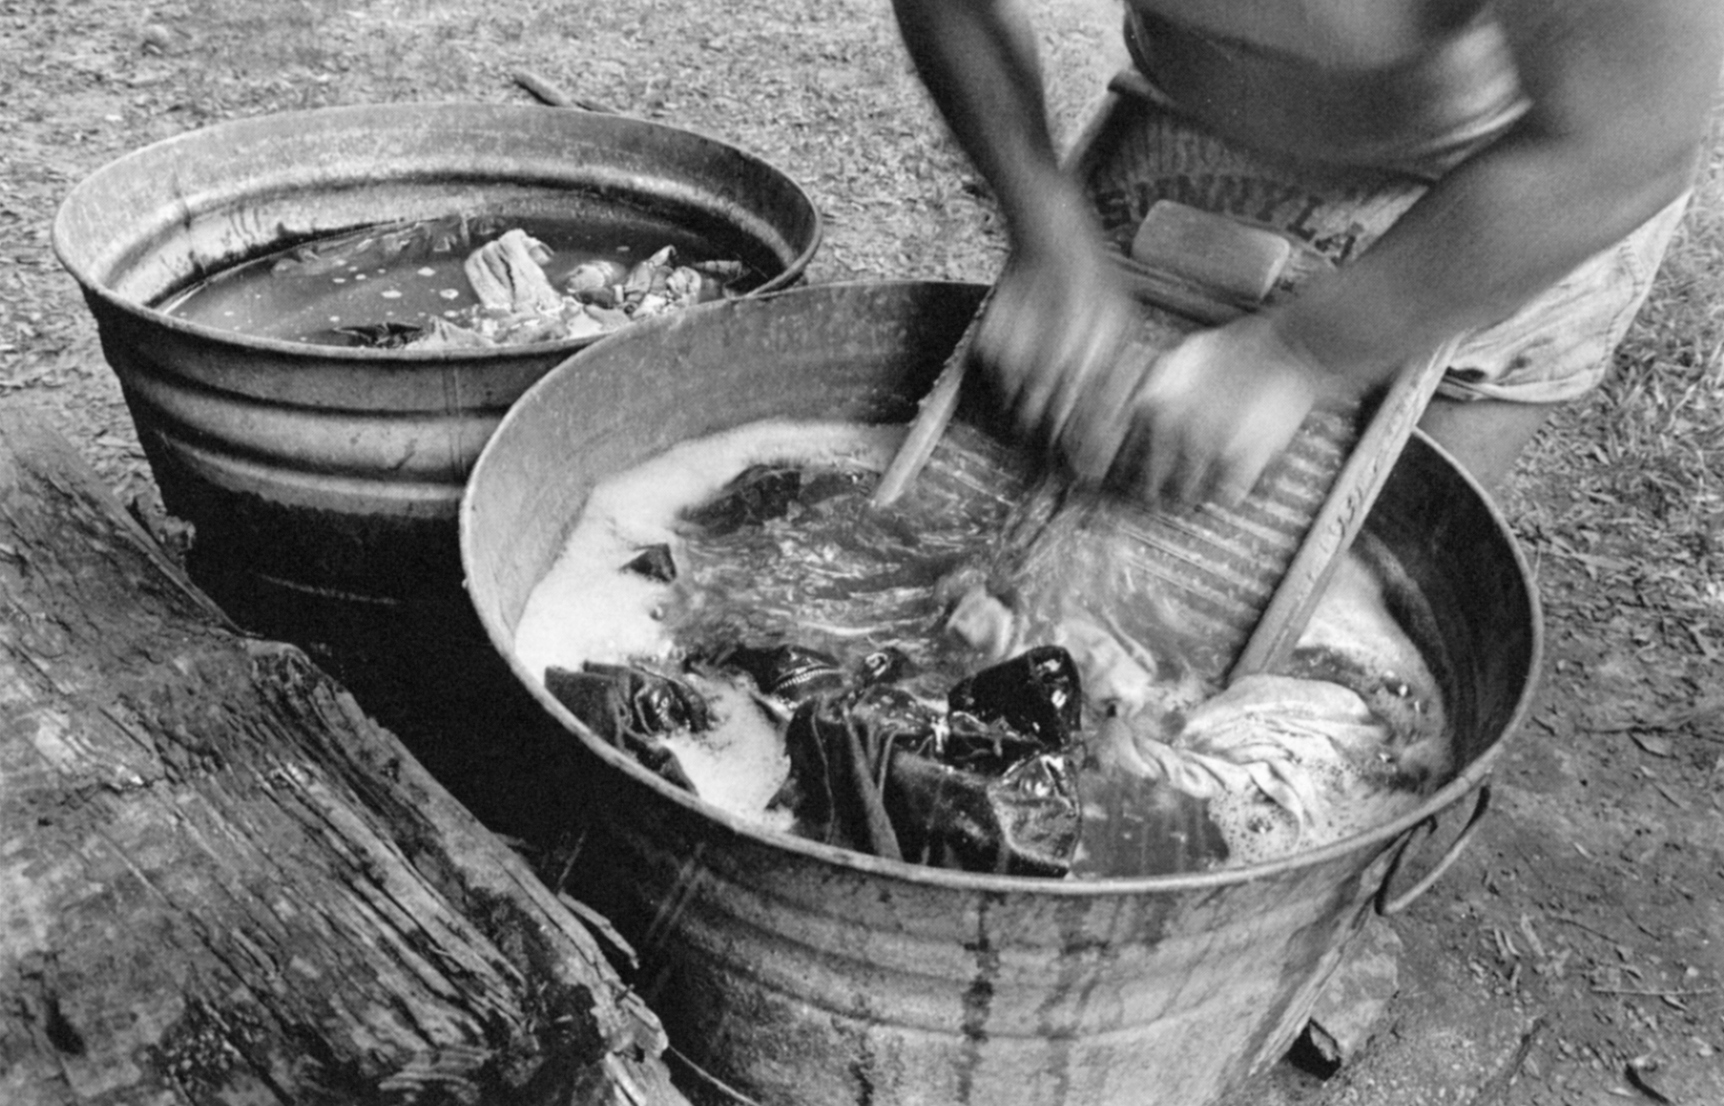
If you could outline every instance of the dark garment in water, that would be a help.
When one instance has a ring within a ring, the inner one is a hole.
[[[1222,864],[1230,852],[1218,826],[1209,817],[1207,800],[1193,797],[1164,781],[1147,779],[1123,771],[1082,773],[1080,788],[1084,812],[1081,854],[1072,867],[1075,875],[1091,878],[1154,876],[1203,871]]]
[[[748,525],[756,525],[785,515],[801,490],[802,472],[795,467],[754,465],[747,468],[731,481],[720,496],[709,502],[684,512],[684,520],[714,535],[724,535]]]
[[[781,644],[773,646],[731,645],[718,650],[709,657],[696,658],[698,662],[742,672],[750,677],[760,692],[795,705],[816,694],[845,687],[848,681],[837,658],[818,650],[792,644]]]
[[[1064,693],[1077,691],[1069,656],[1039,650],[982,673],[953,690],[954,708],[944,714],[895,687],[879,684],[811,697],[798,708],[785,734],[792,775],[780,800],[794,812],[801,833],[826,843],[931,866],[1015,875],[1064,876],[1070,869],[1082,826],[1074,760],[1067,748],[1072,732],[1058,720],[1068,712]],[[1030,719],[1042,728],[1017,728],[1007,718]],[[1037,682],[1035,674],[1059,676]]]
[[[645,547],[636,556],[623,566],[624,570],[657,582],[666,583],[674,582],[677,577],[677,567],[670,548],[667,544],[660,543]]]
[[[684,730],[702,732],[711,725],[706,703],[700,694],[679,681],[641,669],[588,662],[579,673],[551,666],[545,673],[545,689],[600,738],[636,757],[642,764],[674,784],[691,792],[696,788],[662,736]]]
[[[1043,753],[1020,761],[997,778],[957,769],[928,758],[900,752],[895,756],[887,794],[887,807],[907,847],[907,858],[933,866],[1010,875],[1060,877],[1070,873],[1084,816],[1075,786],[1076,766],[1071,754]]]
[[[1000,721],[1053,747],[1063,747],[1081,724],[1082,693],[1079,674],[1073,658],[1063,647],[1049,645],[1035,647],[1007,661],[976,673],[953,687],[947,698],[951,711],[967,713],[984,722]]]
[[[364,348],[390,349],[405,348],[425,332],[422,326],[392,322],[383,322],[331,328],[333,332],[349,339],[351,345]]]
[[[769,520],[786,517],[794,505],[811,506],[856,487],[866,478],[862,472],[806,472],[794,466],[757,464],[744,468],[715,499],[684,512],[683,520],[714,536],[726,535],[746,526],[763,524]]]

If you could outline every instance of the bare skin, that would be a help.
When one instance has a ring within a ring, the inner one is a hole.
[[[976,350],[1008,397],[1022,430],[1058,447],[1081,477],[1104,475],[1127,448],[1142,449],[1141,472],[1151,494],[1235,501],[1246,494],[1322,396],[1360,394],[1457,336],[1499,320],[1593,254],[1622,238],[1689,187],[1724,49],[1724,5],[1714,0],[1495,0],[1492,8],[1506,35],[1530,109],[1510,131],[1447,174],[1354,263],[1309,283],[1296,300],[1218,329],[1198,332],[1146,367],[1122,356],[1134,307],[1108,262],[1077,185],[1062,174],[1049,136],[1033,37],[1012,0],[894,0],[907,46],[936,102],[1002,205],[1013,248],[976,341]],[[1285,26],[1225,22],[1229,4],[1138,0],[1146,9],[1204,19],[1222,33],[1248,29],[1267,46],[1280,33],[1297,49],[1334,41],[1348,64],[1395,60],[1424,26],[1450,26],[1476,11],[1478,0],[1380,0],[1368,5],[1329,0],[1251,7],[1285,12]],[[1495,483],[1549,412],[1541,407],[1512,413],[1485,403],[1433,405],[1425,425],[1483,480]],[[1350,21],[1362,9],[1372,13],[1368,26]]]

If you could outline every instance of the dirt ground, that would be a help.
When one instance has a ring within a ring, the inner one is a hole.
[[[1545,610],[1545,659],[1537,705],[1499,763],[1492,811],[1459,862],[1391,928],[1401,946],[1398,990],[1369,1044],[1325,1081],[1287,1067],[1251,1094],[1251,1102],[1572,1106],[1626,1102],[1724,1105],[1724,596],[1724,183],[1717,142],[1692,213],[1607,389],[1562,414],[1532,450],[1502,502],[1535,570]],[[58,202],[85,175],[128,149],[221,119],[310,106],[404,100],[529,101],[510,74],[532,69],[573,95],[628,113],[698,129],[763,155],[800,181],[822,206],[828,232],[809,281],[915,277],[989,280],[1003,256],[998,224],[986,197],[942,133],[906,63],[886,4],[873,0],[790,0],[744,6],[671,0],[609,5],[531,0],[209,0],[0,0],[0,395],[19,395],[68,436],[124,497],[164,526],[129,418],[75,286],[52,255],[49,230]],[[1115,9],[1105,0],[1036,4],[1059,133],[1070,135],[1117,57]]]

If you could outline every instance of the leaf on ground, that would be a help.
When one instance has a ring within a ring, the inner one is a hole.
[[[1631,735],[1633,741],[1644,751],[1651,755],[1664,758],[1672,757],[1675,752],[1673,744],[1669,739],[1657,734],[1645,734],[1634,731]]]

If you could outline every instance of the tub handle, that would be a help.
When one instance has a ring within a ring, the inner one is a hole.
[[[1479,786],[1473,810],[1467,822],[1432,868],[1412,886],[1398,896],[1390,897],[1390,888],[1415,839],[1421,838],[1421,829],[1426,837],[1435,832],[1436,818],[1432,817],[1414,827],[1394,855],[1377,893],[1376,908],[1380,916],[1389,917],[1402,912],[1431,887],[1456,860],[1472,838],[1489,806],[1491,791],[1490,783],[1486,782]]]

